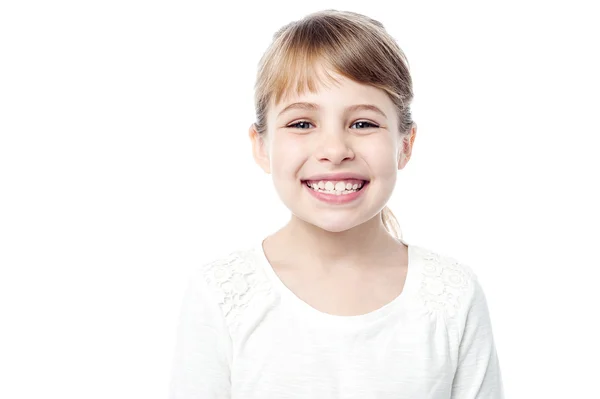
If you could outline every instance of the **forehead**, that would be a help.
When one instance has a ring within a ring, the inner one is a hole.
[[[277,114],[291,107],[312,111],[316,111],[325,109],[344,108],[360,109],[359,104],[373,104],[373,106],[364,106],[363,109],[371,109],[375,112],[393,105],[386,92],[374,86],[360,83],[334,72],[330,72],[326,77],[322,75],[317,79],[306,81],[296,79],[291,83],[281,89],[279,95],[272,96],[270,109]],[[275,102],[279,96],[279,102]]]
[[[352,103],[351,105],[339,104],[335,105],[338,106],[343,107],[342,112],[347,113],[351,113],[357,111],[369,111],[374,113],[383,118],[387,118],[386,107],[379,106],[373,103]],[[325,109],[318,103],[303,101],[298,101],[296,102],[292,102],[288,105],[277,111],[276,117],[292,112],[293,110],[318,111]]]
[[[372,86],[358,83],[344,77],[338,77],[338,82],[332,85],[319,84],[314,91],[306,90],[302,92],[290,89],[278,104],[269,108],[270,118],[279,118],[294,114],[298,111],[315,112],[330,112],[345,114],[350,114],[357,111],[364,111],[382,118],[391,119],[394,113],[394,107],[392,102],[385,91]]]

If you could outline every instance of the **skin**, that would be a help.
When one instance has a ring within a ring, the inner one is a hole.
[[[395,108],[385,91],[375,87],[358,83],[330,71],[328,72],[341,82],[318,86],[316,94],[307,91],[300,96],[293,94],[268,108],[266,137],[260,138],[253,123],[249,129],[254,160],[267,174],[271,174],[276,191],[285,205],[292,213],[289,222],[281,229],[264,240],[263,247],[266,255],[282,277],[294,275],[296,283],[289,282],[290,287],[295,284],[302,291],[302,281],[321,281],[323,285],[340,286],[339,280],[348,281],[347,287],[381,288],[382,284],[389,287],[377,301],[384,302],[397,295],[405,274],[397,270],[407,264],[407,247],[389,234],[382,223],[380,213],[392,195],[396,183],[397,171],[404,168],[410,158],[416,134],[416,123],[411,129],[409,139],[403,142],[398,131],[398,122]],[[370,178],[370,185],[360,198],[352,203],[340,205],[330,205],[315,199],[300,181],[318,173],[355,172]],[[296,109],[278,116],[279,112],[289,104],[303,101],[317,103],[321,108],[316,111]],[[345,113],[344,107],[361,103],[374,104],[384,112],[386,117],[369,110],[362,110]],[[391,275],[398,281],[391,285],[385,282]],[[357,122],[363,121],[378,125],[375,127]],[[340,299],[349,303],[348,298],[341,294]]]

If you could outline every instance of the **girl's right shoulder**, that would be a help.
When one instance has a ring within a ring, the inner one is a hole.
[[[255,248],[250,247],[233,250],[210,260],[198,266],[194,271],[194,279],[199,280],[208,292],[206,296],[218,304],[230,328],[235,328],[245,310],[258,294],[271,291],[271,286],[267,277],[260,266],[260,261]]]

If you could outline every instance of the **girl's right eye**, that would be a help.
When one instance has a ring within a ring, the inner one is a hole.
[[[304,121],[299,121],[295,123],[287,126],[285,127],[294,128],[298,128],[302,130],[306,130],[305,129],[299,128],[298,125],[303,124],[310,124],[310,122]]]

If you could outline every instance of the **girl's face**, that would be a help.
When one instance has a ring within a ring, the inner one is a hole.
[[[250,129],[255,159],[265,172],[272,174],[275,188],[280,198],[296,217],[330,232],[341,232],[362,224],[378,215],[390,198],[396,185],[397,170],[402,169],[408,160],[416,128],[411,132],[413,136],[407,146],[402,144],[395,107],[385,91],[368,85],[360,84],[339,75],[333,75],[340,81],[339,85],[327,83],[328,87],[320,85],[317,93],[306,92],[301,96],[290,97],[269,109],[267,117],[267,140],[261,145],[252,125]],[[370,182],[356,200],[340,205],[324,202],[314,197],[302,181],[318,174],[352,172],[366,177]],[[381,113],[371,109],[347,109],[360,104],[374,105]],[[295,103],[315,103],[315,109],[288,106]],[[406,157],[400,157],[403,150]]]

